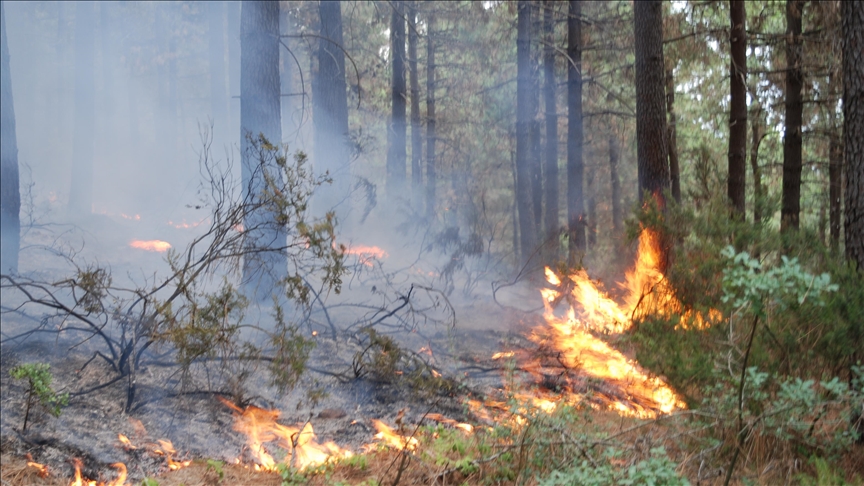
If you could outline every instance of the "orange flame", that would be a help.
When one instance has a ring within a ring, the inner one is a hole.
[[[43,478],[47,478],[49,475],[48,469],[45,465],[31,461],[28,461],[26,466],[35,468],[39,477]]]
[[[372,259],[383,259],[388,257],[388,253],[379,247],[375,246],[356,245],[347,248],[344,250],[344,254],[357,255],[359,262],[367,266],[372,267],[373,265]]]
[[[170,243],[164,241],[158,240],[134,240],[129,243],[130,247],[137,249],[154,252],[165,252],[172,247],[171,246]]]
[[[306,423],[302,428],[286,426],[276,422],[281,413],[277,410],[268,410],[252,406],[242,409],[219,397],[221,402],[232,409],[235,417],[234,430],[245,434],[250,451],[261,467],[255,468],[271,471],[276,469],[276,461],[263,445],[266,443],[276,441],[278,446],[294,453],[286,455],[286,460],[290,462],[293,455],[293,466],[301,469],[325,463],[333,458],[348,457],[352,455],[350,451],[343,449],[333,442],[329,441],[322,444],[318,443],[311,423]]]
[[[132,444],[128,437],[123,434],[118,434],[118,439],[125,450],[134,450],[138,448]]]
[[[75,468],[75,473],[73,481],[70,484],[70,486],[125,486],[125,482],[127,477],[127,469],[124,463],[115,463],[110,465],[118,470],[118,475],[116,479],[107,483],[90,480],[86,480],[82,478],[81,471],[82,464],[80,460],[73,457],[72,462]]]
[[[413,437],[402,436],[380,420],[372,419],[372,423],[378,432],[374,437],[389,446],[397,449],[414,450],[419,445],[419,441]]]
[[[154,443],[152,450],[153,453],[159,456],[164,456],[169,469],[173,471],[189,466],[192,462],[191,460],[179,461],[175,461],[172,456],[176,454],[173,444],[170,440],[161,439],[157,441],[160,448],[156,448]]]
[[[425,416],[434,421],[448,425],[458,429],[462,430],[467,433],[472,433],[474,428],[471,424],[464,423],[460,423],[454,420],[437,413],[430,413]]]
[[[655,292],[665,277],[659,269],[661,257],[658,234],[645,228],[640,235],[636,262],[633,269],[625,273],[625,282],[618,285],[625,291],[623,306],[611,299],[598,283],[592,281],[584,270],[579,270],[563,279],[546,267],[546,281],[558,288],[541,290],[544,306],[544,318],[548,326],[535,330],[530,337],[535,341],[545,340],[542,334],[551,332],[550,341],[560,363],[566,367],[578,369],[588,375],[621,387],[628,398],[606,400],[608,407],[622,414],[646,418],[654,417],[658,413],[668,413],[686,406],[679,396],[661,380],[646,373],[635,363],[591,333],[621,333],[631,328],[633,317],[639,313],[655,312],[664,315],[680,314],[685,327],[689,323],[701,328],[723,317],[716,309],[708,313],[707,319],[700,314],[686,310],[671,291]],[[554,409],[556,401],[534,396],[525,398],[543,411]],[[571,304],[564,317],[555,314],[555,305],[565,297]],[[527,369],[539,377],[543,365],[536,363]],[[565,401],[578,401],[581,397],[569,391]],[[507,355],[499,352],[493,360]]]

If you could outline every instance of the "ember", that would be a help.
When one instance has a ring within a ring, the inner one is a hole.
[[[137,249],[154,252],[165,252],[172,247],[171,246],[170,243],[164,241],[158,240],[134,240],[129,243],[130,247]]]

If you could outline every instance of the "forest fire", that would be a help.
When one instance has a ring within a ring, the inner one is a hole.
[[[372,267],[373,265],[372,259],[385,259],[389,254],[384,250],[376,246],[356,245],[347,248],[344,253],[347,254],[354,255],[358,257],[359,262],[367,266]]]
[[[171,244],[165,241],[159,240],[133,240],[128,244],[132,248],[154,252],[165,252],[171,248]]]
[[[372,422],[378,433],[373,437],[391,447],[401,450],[404,449],[410,451],[416,449],[420,442],[414,437],[402,436],[386,424],[379,420],[373,418]]]
[[[280,448],[291,452],[285,456],[291,466],[301,469],[326,463],[330,458],[350,457],[352,453],[331,441],[322,444],[318,443],[311,423],[307,423],[301,428],[287,426],[277,423],[280,414],[279,410],[268,410],[252,406],[242,409],[219,397],[221,402],[232,409],[235,417],[234,430],[246,435],[250,453],[258,463],[254,466],[256,470],[276,471],[276,461],[263,444],[275,441]]]
[[[114,480],[106,483],[82,479],[81,470],[82,465],[81,461],[77,459],[73,459],[72,461],[75,468],[75,473],[73,481],[70,484],[70,486],[122,486],[126,485],[127,469],[124,463],[114,463],[111,466],[117,469],[117,478]]]
[[[721,316],[713,310],[706,319],[696,313],[684,312],[681,304],[670,291],[656,291],[664,276],[659,269],[660,257],[657,234],[645,228],[640,235],[637,259],[633,269],[627,272],[625,282],[618,285],[625,291],[623,306],[609,297],[607,293],[582,270],[561,278],[550,269],[546,269],[546,279],[556,289],[541,289],[544,305],[544,318],[547,325],[534,329],[529,338],[552,349],[555,355],[554,366],[580,370],[587,375],[619,388],[625,397],[595,393],[593,398],[598,399],[610,409],[625,415],[647,418],[686,407],[684,403],[668,385],[658,378],[650,376],[631,360],[591,333],[613,334],[624,332],[632,326],[633,316],[650,311],[663,315],[682,313],[682,322],[693,322],[695,326],[702,327]],[[548,365],[535,356],[521,366],[542,383],[549,376],[561,376],[560,372],[547,372]],[[562,399],[572,404],[583,398],[572,391],[575,386],[566,376],[563,383],[555,383],[564,393]],[[528,397],[537,407],[545,410],[555,403],[544,397]],[[555,307],[562,300],[568,300],[569,306],[564,317],[556,314]],[[508,356],[500,352],[493,359]]]

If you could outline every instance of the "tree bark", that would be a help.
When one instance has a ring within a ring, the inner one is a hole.
[[[617,136],[613,133],[610,133],[608,140],[608,147],[610,172],[612,217],[613,227],[613,231],[616,237],[619,235],[622,229],[621,199],[620,188],[620,181],[618,173],[618,166],[619,152]]]
[[[93,169],[95,125],[95,74],[94,70],[95,44],[95,6],[94,2],[80,1],[76,3],[75,30],[75,122],[73,146],[73,165],[69,201],[69,212],[74,217],[79,217],[92,212]]]
[[[0,39],[2,45],[0,55],[0,102],[0,273],[17,273],[20,242],[20,195],[17,139],[10,67],[10,58],[6,30],[5,3],[0,3]]]
[[[730,40],[731,61],[730,66],[730,103],[729,126],[728,170],[727,193],[736,217],[743,219],[745,212],[746,152],[747,118],[746,93],[746,78],[747,74],[746,57],[746,48],[747,44],[745,30],[746,12],[744,0],[730,0],[730,17],[731,21]]]
[[[419,77],[417,58],[417,50],[418,36],[416,22],[416,1],[409,1],[408,6],[408,58],[410,82],[411,102],[411,156],[412,178],[412,198],[419,214],[423,212],[421,208],[423,200],[422,187],[423,181],[421,163],[422,165],[422,144]]]
[[[250,138],[256,140],[260,134],[275,145],[281,141],[279,58],[279,6],[277,2],[261,1],[242,2],[240,24],[240,82],[241,100],[240,107],[241,129],[241,169],[244,197],[255,199],[265,188],[262,174],[256,172],[261,161],[255,159]],[[256,212],[245,216],[244,227],[249,235],[248,247],[256,251],[264,251],[254,258],[248,256],[244,259],[243,270],[244,287],[259,301],[265,301],[274,295],[282,295],[277,286],[287,273],[287,254],[276,249],[284,248],[287,243],[284,231],[275,222],[267,220],[273,215]],[[261,228],[252,234],[254,228]]]
[[[759,225],[762,220],[762,212],[764,201],[761,172],[758,161],[759,148],[765,133],[762,127],[761,114],[761,110],[757,110],[754,114],[751,125],[752,129],[752,135],[750,159],[751,168],[753,176],[754,191],[753,214],[753,218],[754,224]]]
[[[426,109],[427,116],[426,151],[426,218],[431,222],[436,213],[436,187],[437,183],[435,146],[436,135],[435,90],[436,83],[435,78],[435,16],[430,13],[427,23],[427,32]]]
[[[569,238],[568,253],[568,264],[575,265],[586,248],[584,199],[583,192],[583,150],[582,77],[581,0],[570,0],[568,7],[568,44],[567,48],[568,60],[568,119],[567,158],[567,182],[568,234]]]
[[[530,164],[531,124],[531,57],[530,46],[531,14],[530,1],[520,0],[518,4],[517,33],[517,64],[516,151],[516,196],[519,225],[521,260],[523,264],[528,262],[536,246],[536,235],[532,208],[531,189],[531,168]]]
[[[212,117],[214,146],[219,147],[227,144],[226,134],[228,127],[228,93],[226,87],[225,64],[224,21],[224,7],[222,1],[209,1],[207,5],[209,38],[208,49],[210,92],[210,116]]]
[[[843,152],[840,138],[837,134],[831,136],[829,144],[829,223],[830,245],[835,250],[839,247],[841,220],[841,215],[843,160]]]
[[[391,47],[390,51],[392,71],[391,92],[391,115],[390,128],[388,132],[388,150],[386,166],[386,184],[388,196],[395,197],[401,195],[404,190],[406,175],[406,92],[405,69],[405,27],[404,4],[403,0],[396,0],[390,3],[392,8],[391,19]]]
[[[670,176],[666,138],[666,119],[664,107],[664,69],[662,45],[662,6],[660,1],[639,1],[634,4],[635,37],[636,41],[635,58],[636,111],[637,119],[637,149],[639,192],[640,201],[644,202],[646,195],[651,195],[661,208],[665,208],[665,197],[663,192],[670,187]]]
[[[844,153],[846,172],[845,217],[844,223],[846,254],[848,260],[857,264],[859,272],[864,272],[864,2],[841,2],[841,11],[843,35],[843,77]]]
[[[547,0],[544,3],[544,31],[546,44],[544,48],[544,86],[546,135],[545,154],[545,214],[545,220],[546,238],[548,242],[547,257],[552,263],[558,259],[559,242],[558,238],[559,228],[558,153],[558,124],[556,95],[555,58],[553,46],[554,38],[553,8],[554,2]]]
[[[674,200],[679,203],[681,202],[680,181],[680,172],[677,148],[677,115],[674,109],[675,93],[675,89],[674,74],[672,69],[668,69],[665,76],[666,84],[666,99],[669,124],[667,134],[668,138],[667,140],[669,157],[671,190]]]
[[[316,158],[315,163],[316,171],[320,173],[327,171],[333,179],[332,185],[319,187],[316,193],[314,204],[320,214],[335,208],[338,217],[343,220],[347,213],[347,196],[350,186],[350,170],[348,144],[348,114],[345,69],[345,56],[342,50],[343,40],[343,30],[341,14],[341,2],[329,2],[323,1],[318,3],[321,23],[321,36],[318,53],[318,71],[313,91],[313,114],[315,129],[314,141]]]
[[[542,171],[541,126],[539,115],[540,99],[540,66],[538,52],[532,51],[530,65],[530,81],[531,85],[530,92],[530,144],[529,157],[531,169],[531,186],[534,232],[542,240],[543,230],[542,226],[543,220],[542,208],[543,198]],[[539,5],[532,1],[530,5],[532,21],[530,39],[539,38],[540,24]]]
[[[795,229],[799,228],[800,208],[800,193],[802,166],[802,123],[803,105],[802,98],[803,76],[801,66],[802,52],[801,37],[803,0],[786,0],[786,46],[787,68],[785,78],[786,87],[785,98],[785,128],[783,144],[783,166],[781,220],[781,230]]]

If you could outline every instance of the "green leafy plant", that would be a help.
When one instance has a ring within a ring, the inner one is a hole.
[[[68,404],[69,393],[59,394],[50,387],[54,377],[50,371],[50,365],[45,363],[29,363],[14,367],[10,371],[10,376],[15,379],[26,379],[28,383],[27,398],[25,404],[25,414],[22,428],[22,432],[26,430],[32,407],[37,403],[54,416],[59,416],[61,412],[61,407]]]

